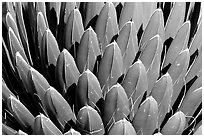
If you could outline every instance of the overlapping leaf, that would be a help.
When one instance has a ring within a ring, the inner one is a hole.
[[[189,51],[190,50],[186,49],[182,51],[175,60],[170,67],[168,71],[168,72],[170,75],[172,79],[173,87],[173,93],[171,101],[171,106],[173,105],[177,98],[180,93],[180,92],[182,88],[185,83],[184,77],[187,70],[187,69],[189,62],[190,58],[189,55]]]
[[[14,57],[12,58],[14,63],[15,59],[14,61],[15,58],[15,55],[17,51],[18,51],[27,63],[29,64],[27,57],[26,57],[24,49],[16,36],[12,28],[10,27],[9,27],[8,31],[8,35],[9,41],[8,39],[9,43],[11,55]]]
[[[75,106],[78,110],[87,104],[95,109],[96,103],[100,98],[103,98],[102,91],[100,87],[100,85],[98,81],[96,76],[88,69],[82,73],[79,78],[76,91],[76,95]]]
[[[161,132],[164,135],[181,135],[181,134],[183,131],[185,127],[186,121],[185,114],[181,111],[176,112],[173,116],[172,115],[162,129]]]
[[[168,39],[169,37],[173,38],[175,37],[178,30],[183,23],[184,19],[185,9],[185,3],[183,2],[176,2],[174,3],[169,16],[167,20],[167,22],[165,28],[165,39]]]
[[[157,101],[158,105],[159,112],[158,121],[158,125],[160,126],[166,115],[170,110],[171,99],[173,92],[173,86],[171,76],[167,73],[161,77],[155,84],[152,90],[150,95],[154,97],[153,98]]]
[[[45,103],[45,107],[47,112],[50,117],[55,116],[60,124],[62,129],[64,129],[65,124],[69,121],[71,120],[75,122],[75,117],[74,113],[73,113],[71,108],[67,102],[57,90],[50,86],[47,90],[44,96]]]
[[[96,22],[95,31],[97,35],[99,42],[102,48],[103,53],[105,49],[107,44],[110,42],[111,42],[112,37],[117,34],[119,30],[118,27],[116,13],[115,8],[113,4],[114,3],[108,2],[103,6]]]
[[[105,97],[105,100],[103,104],[102,116],[103,122],[105,126],[106,129],[108,129],[114,121],[115,122],[116,122],[128,116],[129,112],[129,104],[127,96],[124,89],[120,84],[115,84],[117,85],[113,85],[107,93]]]
[[[82,16],[84,16],[84,20],[83,22],[85,27],[87,27],[88,23],[97,15],[99,15],[100,12],[104,5],[104,3],[102,2],[85,2],[83,6],[83,11],[84,11],[86,12],[82,13]]]
[[[110,129],[108,132],[108,135],[136,135],[135,129],[134,128],[131,123],[124,118],[120,120],[114,123],[114,124]]]
[[[169,48],[167,52],[163,66],[163,68],[167,66],[169,63],[173,63],[173,62],[182,50],[187,48],[187,44],[189,36],[190,28],[190,22],[188,21],[184,23],[178,31],[176,35]]]
[[[162,13],[161,9],[156,9],[151,16],[149,21],[142,35],[139,45],[140,50],[143,51],[146,45],[151,38],[156,35],[159,34],[163,41],[164,35],[164,28],[163,11]]]
[[[146,90],[147,92],[148,87],[147,74],[145,68],[143,64],[139,59],[138,61],[133,64],[128,70],[123,81],[122,85],[125,90],[126,93],[129,100],[130,106],[131,115],[130,117],[131,121],[134,116],[136,112],[145,92]]]
[[[22,3],[20,2],[16,2],[15,8],[16,12],[16,19],[19,32],[23,47],[24,47],[25,53],[28,59],[30,64],[32,65],[33,63],[32,61],[29,47],[28,42],[27,34],[24,22],[22,7]]]
[[[57,61],[56,66],[55,72],[56,82],[59,92],[63,95],[65,94],[67,89],[73,84],[77,84],[79,76],[79,74],[80,74],[76,65],[74,59],[71,54],[66,50],[68,49],[64,49],[60,54],[58,57]]]
[[[122,75],[123,71],[123,61],[120,49],[118,46],[119,45],[115,42],[113,42],[107,46],[104,53],[100,63],[99,66],[98,75],[98,79],[99,81],[104,94],[105,96],[105,94],[109,88],[117,82],[118,78]]]
[[[28,73],[30,69],[30,65],[27,64],[27,63],[20,54],[19,52],[16,52],[15,57],[16,55],[16,66],[18,73],[23,85],[24,85],[25,89],[26,89],[27,93],[32,92],[30,84],[28,78]]]
[[[40,48],[41,52],[42,64],[45,65],[46,68],[52,64],[52,65],[56,66],[56,64],[58,56],[60,53],[57,42],[51,31],[48,29],[46,29],[43,34]]]
[[[179,109],[181,111],[186,115],[188,116],[192,116],[196,109],[200,104],[202,101],[202,87],[201,87],[197,89],[192,92],[187,92],[187,93],[184,98],[184,100],[183,100]]]
[[[140,106],[133,119],[133,126],[135,129],[137,133],[137,134],[152,135],[155,129],[157,129],[158,125],[158,105],[156,100],[151,96],[149,96]]]
[[[121,53],[123,57],[123,66],[124,64],[123,68],[125,73],[127,70],[133,62],[137,53],[139,48],[138,46],[136,34],[136,30],[135,27],[134,22],[128,21],[130,22],[125,23],[125,24],[122,28],[119,33],[119,35],[116,41],[121,50]]]
[[[51,120],[42,114],[39,115],[35,117],[34,126],[33,125],[34,129],[33,134],[40,135],[60,135],[62,134],[60,130],[57,128]]]
[[[157,36],[152,37],[148,42],[146,46],[141,54],[140,58],[144,65],[147,71],[148,83],[148,91],[151,91],[152,88],[159,76],[160,70],[161,57],[162,47],[162,41],[160,36],[159,35],[155,35]]]
[[[100,116],[96,110],[91,107],[87,105],[80,109],[80,110],[77,115],[77,125],[81,130],[84,133],[82,134],[97,135],[103,135],[105,132],[102,120]]]
[[[49,84],[42,74],[41,75],[38,71],[31,67],[28,73],[29,80],[30,84],[31,85],[33,90],[33,94],[37,93],[38,96],[41,101],[42,105],[44,105],[44,96],[46,92],[46,91],[50,86]]]
[[[97,57],[98,56],[102,53],[100,53],[100,48],[97,36],[93,29],[90,26],[84,33],[81,39],[80,44],[78,48],[77,54],[77,58],[76,60],[77,66],[81,74],[84,70],[89,69],[91,71],[93,71],[94,67]]]
[[[7,104],[10,111],[21,126],[24,130],[27,130],[31,132],[33,129],[34,117],[26,107],[16,98],[11,95],[7,101]]]
[[[80,40],[83,34],[84,30],[83,24],[82,22],[82,18],[80,13],[78,9],[73,9],[69,15],[66,25],[65,30],[65,47],[68,51],[72,46],[76,42],[80,43]]]

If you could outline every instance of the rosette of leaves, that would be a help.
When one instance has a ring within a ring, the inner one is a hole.
[[[163,134],[172,135],[202,134],[202,13],[201,2],[85,2],[2,2],[2,9],[2,130],[2,134],[17,135],[35,134],[46,135],[57,135],[112,134],[119,135],[136,134],[159,135]]]

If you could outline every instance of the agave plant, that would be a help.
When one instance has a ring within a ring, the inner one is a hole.
[[[37,134],[44,135],[105,135],[182,135],[202,134],[202,35],[201,2],[195,2],[116,2],[2,2],[2,134],[17,135]]]

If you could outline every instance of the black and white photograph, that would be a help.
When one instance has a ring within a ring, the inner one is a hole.
[[[202,135],[202,7],[203,3],[194,1],[162,2],[153,1],[149,2],[135,1],[128,2],[124,1],[94,1],[89,2],[83,1],[68,1],[56,1],[17,1],[7,1],[1,2],[1,44],[2,93],[1,106],[2,119],[1,134],[6,135]]]

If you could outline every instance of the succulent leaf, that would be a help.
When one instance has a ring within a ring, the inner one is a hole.
[[[183,131],[185,127],[186,121],[185,114],[181,111],[176,112],[173,116],[172,115],[162,129],[161,132],[164,135],[181,135],[181,134]]]
[[[122,85],[125,90],[126,93],[130,104],[130,108],[131,114],[130,119],[132,119],[134,117],[135,113],[137,110],[144,94],[145,94],[145,90],[146,92],[148,88],[147,74],[145,68],[143,64],[139,59],[138,61],[133,64],[128,70],[123,81]]]
[[[74,113],[73,113],[71,108],[67,102],[62,96],[59,92],[52,87],[49,87],[46,92],[44,96],[45,103],[45,107],[48,114],[48,115],[52,116],[53,115],[57,118],[60,123],[62,127],[63,130],[65,125],[68,121],[72,120],[75,121],[75,117]]]
[[[34,117],[30,112],[18,99],[11,95],[8,100],[7,103],[8,107],[10,111],[18,122],[22,127],[25,130],[27,130],[31,132],[33,129]]]
[[[55,74],[56,78],[56,82],[58,85],[59,92],[63,94],[61,95],[64,95],[67,89],[73,84],[77,84],[78,80],[80,74],[76,65],[74,59],[71,54],[66,50],[68,49],[63,49],[63,51],[59,54],[56,65]]]
[[[129,22],[125,23],[121,30],[120,29],[119,35],[116,41],[119,47],[120,47],[121,53],[123,57],[124,68],[123,66],[124,72],[128,71],[127,70],[133,62],[137,53],[139,49],[137,41],[136,32],[134,22],[128,21]]]
[[[99,65],[98,75],[98,79],[102,88],[104,96],[107,91],[112,85],[116,84],[117,81],[120,76],[122,75],[123,71],[123,61],[120,49],[118,46],[119,45],[115,42],[111,42],[106,48],[103,56]],[[104,67],[105,66],[107,67]]]
[[[105,100],[103,105],[102,116],[103,122],[105,126],[105,128],[109,128],[113,121],[117,122],[118,121],[128,116],[129,112],[129,104],[127,96],[124,89],[120,84],[115,84],[117,85],[113,85],[107,93],[105,97]]]
[[[160,126],[165,117],[166,114],[170,111],[171,97],[173,93],[173,86],[171,76],[167,73],[161,77],[155,84],[152,90],[150,95],[156,100],[158,104],[159,114],[158,121],[158,125]]]
[[[69,15],[66,25],[65,32],[65,47],[68,51],[70,49],[72,45],[76,42],[80,43],[80,40],[83,34],[84,30],[83,24],[82,22],[82,18],[80,13],[78,9],[73,9]]]
[[[167,66],[169,63],[173,63],[173,62],[182,50],[187,48],[187,44],[190,30],[190,21],[188,21],[184,23],[178,31],[176,35],[174,40],[172,42],[167,52],[165,59],[163,68]]]
[[[100,13],[96,22],[95,31],[98,37],[99,43],[102,47],[102,49],[103,53],[106,47],[106,43],[104,43],[105,39],[107,42],[107,43],[111,42],[112,37],[116,34],[118,33],[119,29],[118,29],[116,13],[115,8],[112,2],[107,2],[103,7],[100,12]]]
[[[134,128],[131,123],[124,118],[120,120],[114,123],[114,124],[110,129],[108,132],[108,135],[136,135],[135,129]]]
[[[40,135],[60,135],[62,134],[60,130],[55,126],[51,120],[42,114],[39,115],[35,117],[34,126],[33,125],[34,129],[33,134]]]
[[[83,134],[98,135],[103,135],[105,132],[102,120],[100,116],[96,110],[91,107],[87,105],[80,109],[80,110],[77,115],[77,124],[80,129],[85,133]]]
[[[152,135],[154,131],[158,126],[158,105],[156,100],[151,96],[148,96],[145,101],[141,104],[133,119],[133,126],[135,129],[137,133],[137,134]]]
[[[102,91],[100,87],[100,85],[98,81],[96,76],[88,69],[82,73],[79,78],[76,91],[76,104],[75,104],[78,110],[84,106],[88,104],[90,106],[94,108],[95,108],[97,101],[101,98],[103,98]]]
[[[80,44],[78,48],[77,54],[77,58],[76,60],[77,66],[81,74],[84,70],[89,69],[91,71],[93,71],[94,67],[97,57],[98,56],[102,53],[100,53],[100,48],[97,36],[93,29],[90,26],[84,33],[81,39]]]
[[[178,30],[182,24],[184,19],[185,7],[185,3],[183,2],[176,2],[174,3],[169,16],[167,20],[167,22],[165,28],[165,39],[168,39],[170,37],[174,38]]]

